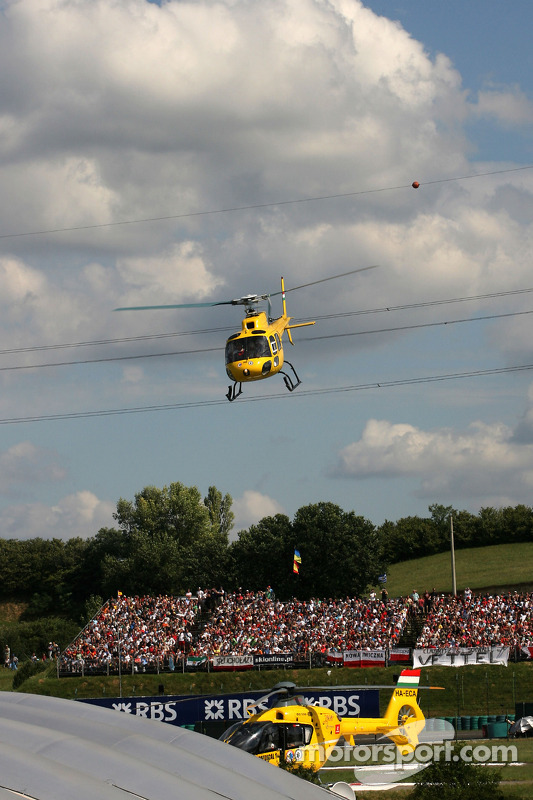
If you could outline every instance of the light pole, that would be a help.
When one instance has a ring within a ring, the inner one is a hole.
[[[455,556],[454,543],[453,516],[454,515],[450,514],[450,532],[451,554],[452,585],[452,593],[454,597],[457,595],[456,577]]]
[[[121,659],[121,631],[119,627],[118,632],[118,663],[119,685],[119,697],[122,698],[122,682]]]

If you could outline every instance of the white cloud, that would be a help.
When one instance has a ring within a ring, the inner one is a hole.
[[[510,127],[529,125],[533,122],[533,104],[519,87],[512,87],[504,89],[493,88],[479,92],[475,111],[476,115],[482,117],[492,117],[498,120],[503,125]]]
[[[272,516],[285,513],[283,507],[274,499],[255,490],[246,490],[240,498],[234,499],[232,506],[232,510],[235,515],[235,522],[233,530],[234,537],[240,530],[246,529],[260,521],[264,517]]]
[[[12,257],[2,257],[0,261],[0,282],[2,286],[2,291],[0,299],[3,320],[6,316],[13,322],[20,322],[29,307],[35,308],[46,289],[46,279],[41,272],[26,265],[19,259]]]
[[[126,291],[125,297],[120,301],[126,304],[165,304],[195,301],[201,301],[206,298],[211,302],[214,290],[224,282],[209,273],[200,244],[190,241],[171,246],[166,252],[142,258],[131,257],[117,260],[117,269],[127,287],[136,287]]]
[[[82,490],[63,498],[52,507],[42,503],[31,503],[10,506],[0,512],[0,537],[5,538],[28,539],[39,537],[46,539],[56,538],[65,540],[76,537],[87,538],[95,535],[101,527],[111,527],[114,523],[112,516],[117,507],[110,502],[100,500],[90,491]]]
[[[55,482],[63,480],[66,474],[64,469],[59,462],[58,454],[39,447],[28,441],[23,441],[14,445],[0,453],[0,473],[2,477],[0,492],[6,496],[19,491],[28,484]]]
[[[122,373],[122,379],[124,383],[129,384],[138,384],[145,379],[145,373],[141,367],[124,367]]]
[[[277,0],[259,5],[244,0],[187,4],[171,2],[159,6],[139,0],[123,5],[97,0],[61,3],[43,0],[7,5],[0,51],[0,72],[9,77],[13,87],[4,100],[4,132],[0,145],[11,166],[7,225],[14,226],[18,217],[31,227],[72,225],[216,207],[247,190],[252,203],[259,188],[262,195],[292,188],[297,176],[299,193],[318,186],[327,172],[330,181],[353,182],[359,175],[403,165],[416,154],[417,164],[427,163],[437,147],[443,160],[464,102],[458,89],[460,77],[443,56],[434,63],[399,25],[377,17],[357,1],[326,3],[303,0],[288,5]],[[31,218],[21,212],[30,202]]]
[[[413,425],[373,419],[367,422],[359,441],[349,444],[340,451],[338,462],[333,472],[334,476],[364,480],[377,477],[385,479],[415,478],[418,486],[414,493],[418,496],[438,501],[445,499],[455,501],[468,498],[473,502],[514,498],[514,502],[528,502],[533,484],[533,445],[515,442],[512,429],[501,423],[487,424],[479,421],[471,423],[465,432],[448,429],[425,431]]]
[[[533,385],[530,385],[528,393],[528,403],[522,418],[517,425],[514,431],[513,437],[513,441],[518,444],[533,444]]]
[[[44,344],[56,344],[75,339],[76,333],[92,328],[98,321],[98,315],[93,313],[95,301],[100,300],[100,310],[109,306],[109,283],[97,280],[97,266],[91,263],[84,272],[73,280],[68,276],[59,278],[44,267],[33,267],[17,257],[0,257],[0,283],[2,290],[0,301],[0,323],[4,348],[32,345],[37,349]]]
[[[58,3],[53,0],[29,0],[7,5],[0,51],[0,74],[11,75],[17,90],[5,97],[4,171],[4,229],[13,230],[84,225],[203,211],[272,200],[392,184],[433,171],[436,157],[442,172],[465,169],[465,142],[458,123],[467,111],[459,76],[444,55],[431,60],[421,45],[396,23],[379,17],[356,0],[271,2],[257,6],[246,1],[155,4],[137,0],[127,5],[110,4],[104,0]],[[472,208],[468,194],[457,204],[457,192],[436,212],[422,190],[400,203],[380,195],[380,214],[369,213],[376,198],[366,197],[365,215],[354,215],[351,204],[320,206],[320,220],[314,220],[313,205],[305,222],[294,214],[226,216],[206,217],[200,231],[197,218],[140,226],[116,226],[99,233],[80,230],[59,241],[101,250],[108,278],[84,268],[84,287],[58,269],[36,272],[44,297],[31,311],[49,318],[45,333],[59,335],[62,325],[77,323],[78,332],[127,323],[105,319],[104,311],[116,304],[172,302],[207,299],[238,274],[269,270],[281,257],[295,279],[305,275],[311,260],[318,270],[334,260],[341,272],[356,248],[362,263],[380,261],[400,271],[406,295],[428,280],[427,263],[431,263],[432,285],[472,285],[488,270],[494,251],[486,234],[501,229],[503,257],[513,262],[517,245],[516,229],[493,213]],[[478,212],[482,226],[468,228]]]

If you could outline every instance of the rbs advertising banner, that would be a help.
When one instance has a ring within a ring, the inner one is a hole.
[[[91,699],[79,701],[113,709],[119,711],[176,725],[192,725],[197,722],[220,721],[234,722],[247,718],[247,707],[255,702],[263,695],[265,691],[251,691],[246,693],[213,695],[196,697],[186,696],[173,696]],[[341,717],[379,717],[379,691],[375,689],[356,689],[352,690],[323,691],[302,690],[305,704],[317,704],[330,708]],[[259,707],[267,709],[268,702]]]

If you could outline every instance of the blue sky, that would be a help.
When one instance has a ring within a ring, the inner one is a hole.
[[[26,0],[0,3],[0,292],[2,346],[0,356],[0,537],[89,537],[108,524],[119,497],[131,498],[146,485],[195,484],[205,496],[210,484],[233,496],[238,530],[276,512],[292,515],[304,504],[330,500],[377,523],[426,512],[432,502],[477,512],[481,507],[531,503],[533,476],[533,373],[530,349],[533,180],[531,6],[529,2],[360,2],[356,0],[283,0],[179,3]],[[379,268],[288,294],[289,313],[298,319],[317,319],[316,327],[294,332],[295,347],[286,353],[303,380],[292,395],[278,378],[247,386],[239,401],[227,403],[223,349],[226,336],[240,328],[240,310],[231,307],[115,314],[116,306],[209,301],[278,290],[282,274],[290,287],[375,264]]]

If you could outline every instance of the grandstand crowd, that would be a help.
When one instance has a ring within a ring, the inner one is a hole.
[[[435,598],[417,642],[417,647],[483,647],[498,645],[519,648],[533,644],[533,593],[521,593],[515,592],[508,595],[474,595],[468,588],[462,595],[451,597],[442,595]]]
[[[75,640],[61,655],[64,663],[103,666],[119,659],[126,666],[133,664],[142,669],[156,662],[167,663],[178,653],[189,651],[192,641],[191,629],[197,616],[199,607],[198,598],[189,593],[184,597],[177,598],[168,596],[150,597],[127,597],[122,595],[106,603]]]
[[[468,589],[457,597],[426,592],[405,598],[389,599],[384,591],[380,598],[374,592],[365,600],[354,598],[279,601],[269,587],[263,592],[240,591],[227,594],[222,590],[199,590],[194,597],[190,591],[185,597],[118,597],[107,602],[76,639],[60,656],[65,669],[100,668],[120,661],[125,667],[140,671],[155,666],[172,670],[185,658],[198,659],[229,655],[259,655],[291,652],[301,661],[310,655],[349,650],[388,650],[398,646],[407,622],[420,615],[420,633],[415,647],[482,647],[501,645],[518,649],[533,644],[533,593],[492,595],[475,595]]]
[[[277,653],[291,651],[305,657],[309,651],[325,653],[329,650],[376,649],[393,646],[397,643],[404,625],[407,609],[402,599],[384,602],[377,599],[364,601],[356,598],[300,601],[294,599],[289,602],[277,601],[268,591],[259,593],[238,591],[223,600],[201,632],[196,643],[197,651],[202,654],[219,655],[233,654],[240,655]]]

